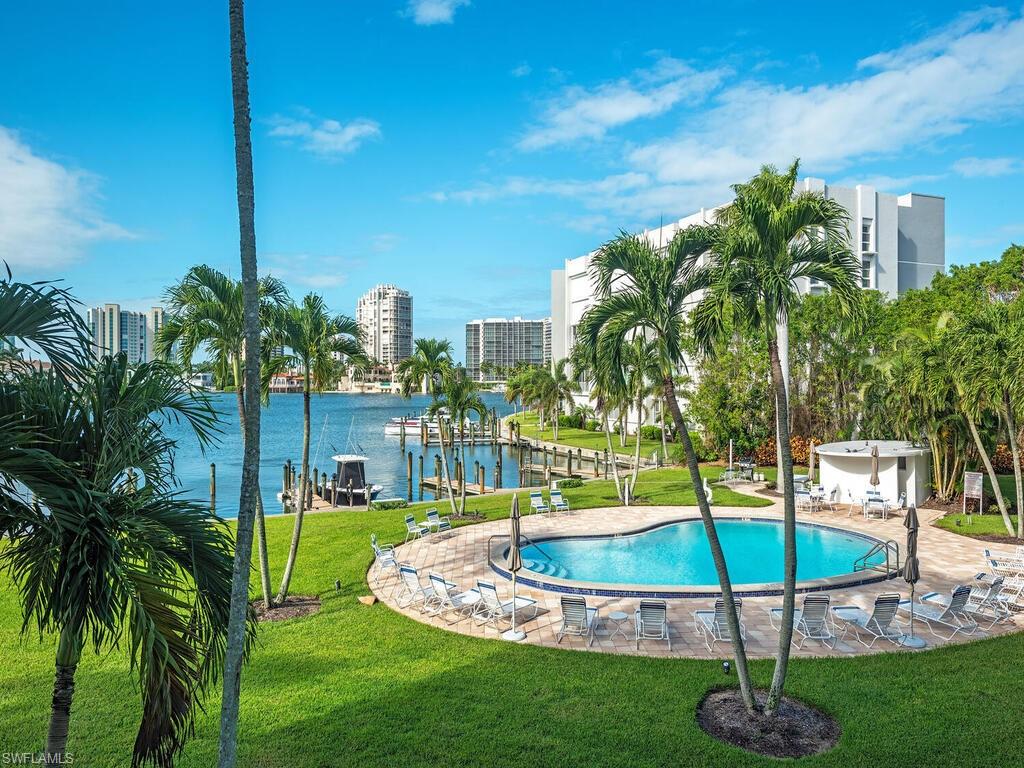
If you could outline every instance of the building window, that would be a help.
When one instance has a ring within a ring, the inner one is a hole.
[[[861,252],[868,253],[875,251],[872,246],[873,239],[872,235],[873,221],[866,218],[862,220],[861,239]]]
[[[862,257],[862,288],[868,289],[873,287],[872,284],[872,260],[870,256]]]

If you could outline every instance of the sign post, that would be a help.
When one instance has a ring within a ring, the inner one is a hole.
[[[964,479],[963,508],[963,512],[967,515],[969,524],[971,520],[971,514],[968,510],[968,499],[977,500],[979,514],[984,514],[983,501],[983,475],[979,472],[965,472]]]

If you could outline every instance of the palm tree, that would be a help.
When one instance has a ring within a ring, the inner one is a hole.
[[[462,367],[450,367],[442,380],[439,395],[430,408],[431,413],[446,411],[449,415],[453,424],[458,426],[460,453],[463,463],[463,480],[461,484],[459,514],[466,515],[466,469],[464,437],[465,433],[464,424],[471,414],[476,414],[481,421],[487,415],[488,410],[473,382]]]
[[[446,340],[427,338],[415,339],[413,355],[400,362],[398,369],[401,385],[402,396],[408,398],[415,391],[419,391],[421,387],[431,395],[432,403],[427,415],[436,419],[444,481],[453,515],[457,513],[447,457],[446,453],[444,416],[443,409],[436,407],[437,399],[442,383],[452,366],[452,344]]]
[[[1021,344],[1021,336],[1024,332],[1024,307],[1019,301],[1011,305],[999,302],[986,304],[974,311],[956,318],[944,338],[948,351],[948,363],[959,392],[961,408],[992,485],[992,489],[1009,535],[1024,536],[1024,488],[1021,481],[1020,453],[1015,412],[1024,398],[1024,351]],[[1015,482],[1016,508],[1018,513],[1017,530],[1012,527],[1006,503],[997,480],[990,456],[978,430],[978,423],[986,412],[994,414],[1005,426],[1011,451]]]
[[[624,401],[630,404],[625,408],[635,407],[637,412],[636,445],[630,488],[635,489],[639,472],[642,436],[641,431],[644,418],[644,404],[647,398],[658,391],[659,374],[657,346],[655,342],[642,336],[637,336],[626,344],[621,361],[624,367],[622,378],[625,383]]]
[[[399,362],[397,370],[401,382],[402,396],[408,398],[414,392],[420,391],[428,393],[435,399],[442,377],[452,364],[452,345],[450,341],[432,338],[415,339],[413,355]]]
[[[684,353],[685,320],[688,304],[700,283],[694,267],[694,259],[706,249],[705,242],[693,240],[685,231],[671,241],[663,256],[646,238],[623,233],[602,247],[591,262],[591,276],[597,288],[598,303],[586,312],[579,322],[577,340],[589,348],[587,358],[599,362],[606,376],[614,381],[618,389],[622,388],[622,355],[627,341],[638,334],[648,335],[655,344],[659,378],[664,396],[682,442],[692,483],[722,592],[735,655],[737,674],[744,703],[752,710],[755,705],[743,642],[741,638],[727,566],[705,493],[696,454],[675,395],[675,371],[685,366]]]
[[[268,356],[273,343],[252,344],[247,337],[248,312],[243,281],[237,281],[209,266],[199,265],[191,268],[180,282],[167,290],[168,316],[153,346],[160,357],[168,357],[177,344],[180,366],[189,371],[194,352],[204,346],[214,361],[215,367],[231,371],[234,381],[240,428],[244,442],[250,434],[248,420],[251,414],[249,400],[257,413],[261,397],[249,397],[248,392],[262,393],[278,366]],[[273,333],[275,323],[288,299],[284,285],[273,276],[257,279],[257,335]],[[262,591],[265,607],[270,608],[273,603],[261,496],[257,492],[254,524],[258,542]],[[249,357],[246,353],[249,348],[261,350],[254,358],[256,369],[256,385],[250,389],[247,377]],[[243,477],[248,466],[243,462]]]
[[[781,480],[784,492],[784,570],[783,613],[775,672],[763,710],[773,716],[781,700],[788,666],[795,601],[796,562],[794,485],[790,444],[788,392],[788,318],[799,298],[799,284],[808,279],[828,287],[836,298],[838,311],[852,316],[859,307],[859,266],[847,244],[849,214],[840,204],[816,192],[795,193],[799,164],[796,160],[784,174],[767,165],[747,183],[734,185],[735,200],[719,214],[719,224],[697,227],[685,237],[700,240],[711,249],[711,260],[705,276],[707,291],[694,313],[695,337],[707,353],[726,332],[730,313],[739,326],[762,331],[766,335],[776,402],[777,428]]]
[[[278,339],[292,351],[288,362],[303,371],[303,435],[301,469],[302,478],[291,543],[282,581],[276,600],[279,605],[286,599],[300,539],[304,513],[304,504],[309,486],[310,415],[311,391],[321,392],[336,381],[343,361],[361,360],[365,358],[362,345],[363,334],[356,321],[345,315],[331,316],[322,297],[309,292],[300,305],[293,304],[282,311],[278,325]]]
[[[607,446],[607,455],[610,462],[617,499],[621,504],[624,500],[624,495],[618,472],[617,459],[612,443],[609,416],[612,409],[609,404],[612,399],[611,393],[616,383],[609,380],[607,369],[603,366],[599,367],[595,358],[596,346],[583,339],[573,347],[570,356],[571,366],[576,379],[578,388],[582,390],[582,382],[590,380],[590,398],[595,402],[595,410],[600,415]]]
[[[192,391],[172,366],[157,360],[131,368],[124,354],[104,358],[76,372],[73,384],[53,372],[26,372],[0,380],[0,413],[18,413],[18,425],[5,424],[0,441],[0,537],[7,543],[0,554],[0,567],[18,588],[22,601],[23,630],[57,635],[55,678],[45,753],[49,762],[64,762],[77,669],[87,646],[99,654],[125,640],[142,699],[142,717],[131,763],[170,766],[192,730],[196,708],[223,663],[230,603],[232,540],[229,529],[204,506],[177,497],[173,469],[174,442],[162,430],[171,418],[188,424],[204,446],[216,432],[216,415],[204,397]],[[243,649],[255,626],[243,615]]]
[[[237,756],[237,731],[244,642],[244,619],[248,606],[249,580],[254,518],[261,517],[259,467],[260,403],[255,395],[260,385],[259,355],[261,290],[258,275],[255,231],[253,170],[244,13],[244,0],[228,0],[230,55],[236,175],[236,193],[239,216],[240,256],[242,275],[242,333],[246,351],[244,388],[250,395],[244,402],[244,453],[231,594],[231,609],[222,698],[218,768],[234,768]],[[269,575],[264,556],[261,560],[265,601],[269,601]],[[261,548],[266,553],[262,535]],[[241,381],[236,376],[236,388]]]
[[[546,388],[549,405],[553,414],[554,442],[558,441],[559,418],[561,414],[563,403],[573,404],[572,396],[575,386],[575,381],[566,374],[567,359],[563,359],[554,363],[549,375],[550,380]]]

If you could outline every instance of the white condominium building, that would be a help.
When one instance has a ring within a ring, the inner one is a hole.
[[[356,319],[365,337],[364,346],[367,356],[391,367],[412,354],[413,332],[412,294],[389,283],[376,286],[358,299],[356,311]]]
[[[153,345],[157,334],[164,324],[164,310],[160,307],[153,307],[147,312],[123,311],[118,303],[109,303],[86,311],[86,323],[91,337],[93,350],[96,357],[126,353],[130,364],[137,364],[155,359]]]
[[[850,214],[848,233],[850,246],[860,259],[862,288],[878,290],[893,299],[907,290],[927,287],[935,274],[945,269],[945,200],[941,197],[911,193],[896,195],[878,192],[872,187],[860,184],[852,188],[829,185],[821,179],[807,178],[798,183],[799,191],[818,191],[842,204]],[[566,260],[562,269],[554,270],[551,277],[552,321],[551,356],[557,360],[568,356],[572,348],[578,323],[586,310],[596,302],[596,294],[589,273],[590,262],[596,250],[585,255]],[[677,232],[693,224],[713,222],[717,211],[724,206],[699,211],[669,224],[642,233],[655,247],[667,246]],[[807,278],[800,287],[803,292],[812,292],[822,289]]]
[[[490,318],[466,323],[466,367],[468,375],[475,380],[503,380],[505,376],[503,371],[520,363],[542,365],[550,362],[550,318],[535,320],[527,320],[520,317],[508,318]]]

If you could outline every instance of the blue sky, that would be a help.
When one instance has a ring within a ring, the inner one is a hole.
[[[785,5],[732,1],[691,7],[669,2],[441,0],[284,3],[252,0],[247,5],[260,267],[284,278],[295,296],[319,290],[335,311],[353,313],[356,297],[376,282],[393,282],[414,292],[416,334],[449,336],[461,357],[465,321],[484,315],[547,315],[550,271],[624,229],[640,229],[726,200],[729,184],[750,176],[761,163],[803,158],[803,172],[835,182],[869,182],[886,191],[941,194],[947,198],[947,262],[962,263],[996,256],[1010,241],[1024,242],[1024,20],[1020,6],[973,8],[943,2]],[[203,262],[239,274],[225,2],[182,2],[161,6],[128,2],[11,4],[0,29],[0,255],[21,279],[64,278],[86,304],[107,301],[147,307],[192,264]]]

